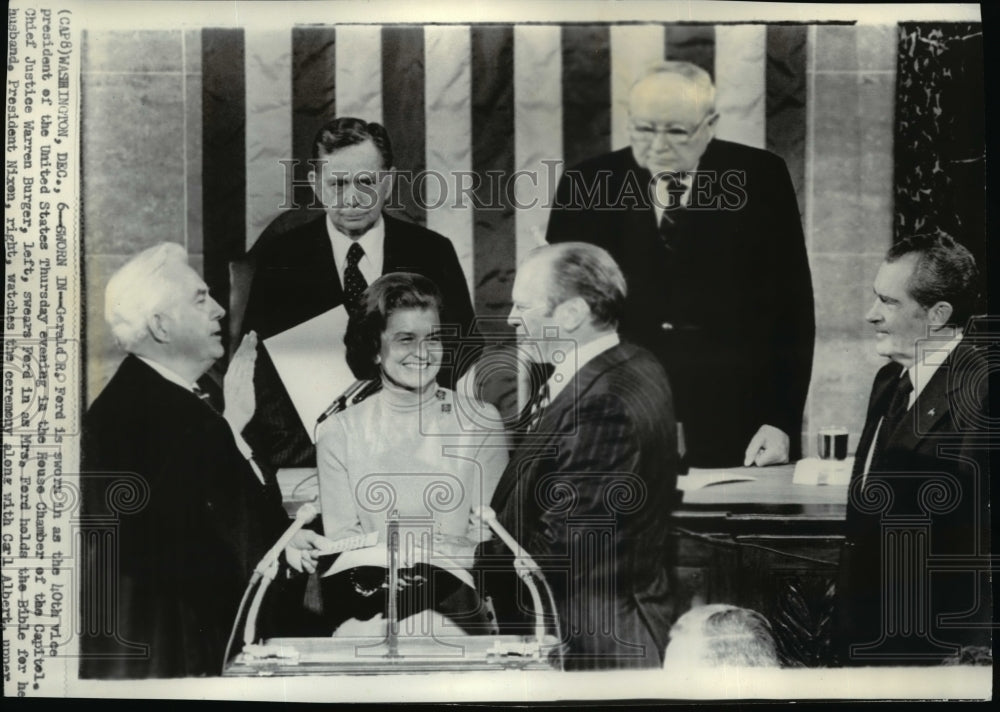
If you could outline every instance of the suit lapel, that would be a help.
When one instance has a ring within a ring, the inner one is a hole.
[[[899,447],[912,450],[924,436],[935,429],[938,423],[950,413],[951,404],[954,400],[953,392],[962,387],[962,379],[957,377],[953,373],[961,345],[950,353],[915,400],[913,405],[894,432],[890,433],[890,439]]]
[[[329,285],[327,296],[333,306],[340,305],[343,301],[343,292],[339,274],[339,268],[335,261],[330,237],[327,228],[326,217],[325,216],[314,223],[315,228],[310,232],[310,243],[306,255],[306,264],[312,263],[316,272],[324,276],[320,283]]]
[[[893,388],[901,374],[901,366],[891,367],[891,363],[879,371],[874,383],[865,421],[856,450],[855,461],[852,471],[852,478],[863,474],[864,466],[873,443],[877,428],[892,396]]]
[[[399,270],[399,265],[402,260],[401,252],[405,247],[401,242],[401,237],[399,233],[399,223],[394,219],[383,213],[384,233],[383,258],[383,275]]]
[[[544,410],[538,428],[539,435],[529,437],[518,447],[498,483],[492,499],[491,505],[496,511],[505,506],[520,481],[537,473],[530,462],[540,459],[553,457],[558,454],[552,443],[555,425],[564,419],[566,412],[575,408],[583,396],[587,393],[602,374],[631,356],[634,348],[623,343],[601,353],[586,364]]]

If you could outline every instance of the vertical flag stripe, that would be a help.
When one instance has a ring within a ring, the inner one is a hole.
[[[766,27],[762,25],[720,25],[715,28],[715,80],[717,91],[717,108],[721,115],[716,134],[721,139],[734,141],[760,148],[765,147],[765,114],[766,108],[765,75]]]
[[[425,90],[424,37],[423,28],[418,25],[385,26],[382,31],[382,94],[389,99],[383,103],[383,122],[391,138],[395,156],[394,161],[400,172],[396,179],[394,203],[400,204],[407,218],[416,223],[426,224],[426,213],[421,196],[413,194],[420,186],[415,184],[413,178],[425,169]]]
[[[610,57],[610,30],[608,25],[572,25],[562,27],[563,84],[562,97],[563,101],[564,157],[567,166],[572,166],[587,158],[606,152],[611,148],[610,102],[611,98]]]
[[[245,35],[246,103],[246,248],[250,247],[269,223],[283,211],[290,182],[286,180],[284,161],[292,157],[292,99],[289,78],[291,74],[291,36],[288,29],[275,30],[247,30]]]
[[[474,237],[474,297],[477,314],[482,317],[504,317],[509,307],[511,283],[515,266],[515,226],[514,211],[504,190],[505,178],[514,173],[513,137],[514,133],[513,30],[511,26],[495,26],[479,25],[471,29],[473,169],[479,179],[475,190],[476,206]]]
[[[183,32],[184,52],[185,128],[185,151],[186,195],[185,207],[186,217],[186,248],[190,254],[203,254],[202,182],[202,128],[201,37],[201,30],[187,30]]]
[[[336,30],[332,27],[297,27],[292,29],[292,134],[293,158],[297,160],[294,172],[295,183],[294,203],[299,206],[308,206],[312,201],[313,195],[311,189],[304,183],[308,180],[309,166],[307,162],[311,156],[313,138],[322,124],[336,116],[335,70],[336,62]]]
[[[611,86],[611,148],[616,149],[629,145],[628,122],[628,93],[638,74],[651,64],[664,59],[665,31],[663,25],[615,25],[610,28],[610,40],[612,69]]]
[[[515,177],[513,187],[516,207],[516,263],[533,248],[543,243],[548,217],[548,204],[555,191],[562,145],[561,60],[562,56],[561,35],[559,26],[520,26],[514,28],[514,83],[516,88],[514,110]]]
[[[767,30],[767,61],[765,82],[767,93],[766,122],[766,148],[783,157],[786,163],[799,200],[800,213],[805,214],[804,186],[805,177],[807,81],[806,77],[807,27],[799,25],[768,25]]]
[[[422,189],[427,208],[427,227],[444,235],[452,241],[469,285],[470,294],[475,294],[473,254],[473,209],[470,200],[463,206],[458,199],[457,183],[462,175],[471,176],[472,160],[471,58],[470,31],[469,26],[427,26],[424,31],[425,75],[425,116],[426,138],[425,162],[428,175]]]
[[[668,25],[666,29],[666,58],[672,60],[687,61],[697,65],[704,69],[714,77],[715,63],[715,27],[711,25]]]
[[[350,25],[338,27],[335,47],[336,59],[335,85],[337,110],[340,116],[350,116],[381,123],[383,119],[381,26]]]
[[[202,33],[203,183],[204,255],[204,278],[215,300],[224,305],[229,303],[229,261],[243,254],[246,238],[246,110],[244,72],[244,33],[242,29],[204,29]],[[221,333],[228,335],[228,318]]]

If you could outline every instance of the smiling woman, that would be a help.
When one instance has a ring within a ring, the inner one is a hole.
[[[382,381],[381,392],[323,422],[316,436],[323,524],[326,535],[333,540],[376,531],[380,540],[372,552],[385,551],[388,521],[395,516],[413,536],[404,538],[402,574],[408,585],[399,603],[400,618],[432,610],[444,615],[464,613],[462,625],[483,623],[468,616],[478,609],[474,592],[456,576],[434,576],[433,568],[459,571],[470,566],[475,545],[486,536],[480,521],[469,522],[473,508],[488,503],[508,457],[500,415],[492,406],[472,402],[435,383],[444,358],[439,332],[442,301],[437,287],[428,279],[411,273],[390,273],[373,282],[363,295],[359,310],[351,317],[345,337],[348,363],[357,378]],[[324,610],[331,612],[328,625],[342,634],[384,635],[386,599],[384,553],[360,567],[333,566],[335,573],[323,580]],[[414,627],[425,633],[437,618],[432,616]]]

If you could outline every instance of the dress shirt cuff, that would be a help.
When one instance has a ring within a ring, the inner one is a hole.
[[[253,450],[231,423],[229,423],[235,443],[240,452],[247,460],[259,480],[265,484],[265,479],[259,467],[253,458]]]

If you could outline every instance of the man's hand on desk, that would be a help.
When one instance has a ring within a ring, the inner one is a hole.
[[[321,535],[311,530],[301,529],[292,539],[285,549],[286,560],[293,569],[300,572],[314,573],[316,569],[316,563],[320,550],[326,547],[332,546],[333,542]]]
[[[761,426],[750,442],[745,452],[744,466],[762,466],[789,463],[790,440],[788,435],[778,428],[766,424]]]
[[[255,396],[253,380],[258,341],[256,333],[252,331],[245,335],[231,362],[225,375],[223,389],[225,404],[224,416],[236,434],[240,433],[252,417],[255,409]]]

